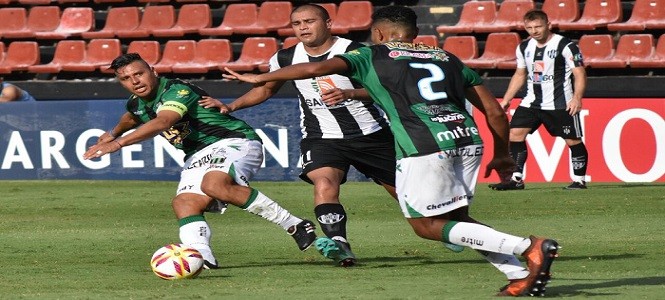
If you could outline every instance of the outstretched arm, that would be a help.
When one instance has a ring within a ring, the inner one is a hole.
[[[224,74],[223,77],[227,79],[238,80],[251,83],[260,83],[272,81],[282,81],[298,79],[303,79],[326,75],[342,73],[346,72],[348,70],[348,66],[344,60],[337,57],[335,57],[324,61],[309,63],[304,63],[292,65],[282,68],[272,72],[260,74],[239,74],[227,68],[224,69],[231,74]]]
[[[274,81],[272,82],[268,82],[264,84],[257,84],[249,91],[231,103],[225,104],[214,98],[207,96],[198,101],[200,105],[206,108],[214,107],[219,109],[220,113],[227,114],[237,110],[257,105],[264,102],[275,94],[283,85],[285,81]]]

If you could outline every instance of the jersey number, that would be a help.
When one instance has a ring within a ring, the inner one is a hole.
[[[441,81],[445,79],[445,76],[443,71],[440,67],[435,64],[431,63],[410,63],[409,66],[416,69],[425,69],[430,72],[431,76],[420,79],[417,83],[420,95],[425,99],[429,101],[444,99],[448,97],[446,92],[434,92],[432,88],[432,83]]]

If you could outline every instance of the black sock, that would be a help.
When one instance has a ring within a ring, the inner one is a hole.
[[[588,161],[588,153],[584,143],[580,143],[569,147],[571,151],[571,161],[574,175],[585,177],[586,173]]]
[[[527,146],[525,141],[520,142],[510,142],[510,153],[516,164],[515,172],[523,174],[524,167],[528,156]]]
[[[317,205],[314,210],[317,220],[319,223],[322,230],[327,237],[348,243],[347,239],[346,228],[347,217],[343,205],[336,203],[327,203],[323,204]]]

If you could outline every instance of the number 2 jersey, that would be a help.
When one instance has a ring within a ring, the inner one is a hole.
[[[135,95],[131,95],[126,105],[127,110],[144,124],[156,117],[158,112],[162,110],[169,110],[179,113],[182,118],[168,130],[164,131],[160,134],[174,146],[185,152],[185,160],[198,151],[220,140],[228,138],[242,138],[261,141],[256,132],[245,122],[232,116],[222,114],[215,108],[206,109],[197,104],[202,96],[207,96],[208,94],[196,86],[184,81],[160,77],[158,91],[154,101],[149,102]]]
[[[477,73],[467,67],[456,57],[439,48],[424,45],[398,42],[391,42],[384,44],[361,48],[336,56],[344,59],[349,67],[347,76],[361,82],[374,100],[384,111],[390,120],[390,126],[395,138],[397,160],[404,157],[427,155],[441,151],[457,149],[469,145],[482,144],[476,124],[465,108],[465,89],[483,83]]]

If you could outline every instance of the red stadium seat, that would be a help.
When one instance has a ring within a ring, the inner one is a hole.
[[[5,57],[0,64],[0,73],[4,74],[8,74],[14,71],[23,71],[27,70],[29,66],[35,65],[40,63],[40,51],[37,42],[31,41],[15,41],[10,44]]]
[[[650,20],[659,19],[665,19],[665,0],[636,0],[632,10],[630,18],[624,22],[607,24],[607,29],[611,31],[641,31],[645,30],[647,24]]]
[[[61,9],[57,6],[37,6],[30,9],[27,21],[27,27],[25,28],[10,32],[5,32],[1,35],[5,38],[34,38],[36,32],[49,32],[53,31],[59,26]]]
[[[171,40],[165,43],[162,57],[158,63],[152,66],[159,73],[171,73],[173,66],[181,63],[186,64],[191,63],[194,59],[195,56],[196,42],[192,40]]]
[[[579,19],[580,15],[580,9],[579,5],[578,0],[545,0],[542,5],[542,9],[547,15],[552,27],[558,27],[558,24],[563,22],[566,23],[570,23],[575,21]]]
[[[278,50],[277,39],[270,37],[252,37],[246,39],[241,50],[240,57],[235,61],[227,63],[221,64],[220,68],[228,67],[230,69],[236,71],[251,71],[257,68],[262,71],[268,71],[269,67],[268,65],[270,57]]]
[[[117,39],[93,39],[88,43],[84,61],[77,62],[70,62],[62,65],[62,71],[71,71],[92,72],[98,69],[104,72],[108,72],[107,68],[115,58],[122,54],[121,45],[120,41]]]
[[[493,23],[478,23],[474,25],[473,32],[507,32],[512,30],[523,29],[523,18],[525,13],[535,7],[533,1],[529,0],[525,0],[521,1],[504,1],[500,6],[495,19]]]
[[[329,15],[334,24],[334,22],[336,19],[337,11],[337,7],[335,3],[315,3],[318,5],[322,6],[327,11]],[[296,34],[291,26],[285,28],[281,28],[277,30],[278,35],[283,36],[293,36]]]
[[[521,41],[519,34],[515,32],[508,32],[504,33],[498,32],[500,33],[493,33],[489,34],[486,41],[484,50],[481,56],[475,59],[471,59],[464,61],[470,68],[492,69],[497,67],[498,63],[503,62],[502,68],[510,68],[512,62],[514,62],[516,58],[515,53],[517,47]]]
[[[12,32],[26,30],[27,28],[27,10],[24,8],[0,8],[0,19],[3,22],[0,22],[0,37],[4,35],[7,32]]]
[[[443,34],[448,33],[471,33],[477,24],[490,24],[496,19],[497,11],[497,5],[495,1],[469,1],[464,3],[458,22],[454,25],[441,25],[436,27],[436,31]]]
[[[138,27],[132,30],[116,30],[116,36],[120,38],[148,38],[153,30],[173,28],[176,20],[175,8],[171,5],[155,5],[153,6],[146,6],[142,16],[141,21]]]
[[[6,55],[5,50],[5,46],[3,42],[1,40],[0,42],[0,64],[3,61]]]
[[[284,40],[282,45],[282,49],[285,49],[293,46],[299,43],[299,41],[297,37],[291,36],[289,37],[288,37]]]
[[[433,35],[420,35],[415,38],[413,42],[417,44],[420,43],[431,46],[435,47],[439,47],[439,44],[437,36]]]
[[[156,64],[161,58],[161,50],[159,42],[155,41],[132,41],[128,46],[126,53],[138,53],[142,58],[145,61],[152,66]]]
[[[236,26],[232,29],[234,34],[240,34],[261,35],[266,34],[271,31],[276,31],[281,28],[285,28],[290,26],[290,15],[292,8],[291,2],[283,1],[267,1],[262,3],[258,10],[256,22],[247,26]]]
[[[70,63],[77,63],[85,59],[86,43],[82,40],[65,40],[57,42],[56,46],[54,56],[51,62],[44,64],[29,66],[28,71],[32,73],[58,73],[62,70],[62,65]]]
[[[206,39],[198,41],[195,51],[195,56],[192,62],[187,64],[177,64],[172,67],[173,73],[206,73],[211,70],[219,69],[219,64],[230,62],[233,58],[233,53],[231,43],[226,39]]]
[[[650,10],[650,15],[646,22],[646,29],[665,29],[665,1],[661,0],[652,0],[648,2],[650,7],[654,6],[658,9]]]
[[[475,36],[449,36],[444,40],[442,48],[448,52],[452,53],[457,57],[464,62],[470,60],[478,58],[479,53],[478,48],[477,41]]]
[[[56,1],[60,4],[75,3],[86,3],[90,1],[88,0],[58,0]]]
[[[605,67],[604,62],[611,60],[615,52],[614,42],[611,35],[607,34],[603,34],[599,35],[584,35],[580,38],[578,43],[580,50],[584,56],[584,62],[587,67]]]
[[[630,60],[630,68],[665,68],[665,33],[658,38],[655,50],[650,56],[646,57],[639,58],[635,57]]]
[[[642,60],[649,59],[653,54],[655,45],[653,35],[649,34],[623,34],[618,41],[615,54],[611,60],[616,62],[617,67],[633,66],[632,64],[634,60]]]
[[[122,3],[126,1],[127,0],[93,0],[94,3]]]
[[[84,32],[90,31],[94,29],[95,22],[94,17],[94,12],[91,7],[68,7],[63,10],[57,29],[51,32],[42,31],[34,33],[37,39],[64,39],[71,36],[76,36]]]
[[[342,1],[338,8],[335,21],[333,22],[331,30],[333,34],[346,34],[352,31],[366,30],[370,28],[371,22],[371,16],[373,12],[373,7],[371,1]]]
[[[577,21],[571,22],[560,22],[557,27],[562,30],[594,30],[600,27],[606,27],[607,24],[622,21],[622,8],[620,0],[585,0],[584,9],[581,16]]]
[[[21,4],[29,6],[40,5],[50,5],[52,1],[53,0],[17,0],[18,3]]]
[[[246,27],[255,23],[257,19],[258,9],[256,4],[252,3],[234,3],[228,5],[225,11],[223,21],[219,26],[211,28],[205,28],[199,29],[199,34],[206,36],[229,36],[233,34],[236,27]]]
[[[122,30],[129,31],[133,30],[139,26],[140,22],[140,13],[138,7],[129,6],[127,7],[111,7],[108,11],[104,28],[99,31],[84,32],[81,34],[83,38],[89,39],[98,38],[113,38],[117,32]]]
[[[152,30],[152,35],[156,37],[180,37],[186,34],[197,33],[200,28],[210,28],[212,21],[210,7],[206,4],[185,4],[180,8],[177,20],[175,24],[172,28],[164,29],[158,29]]]

